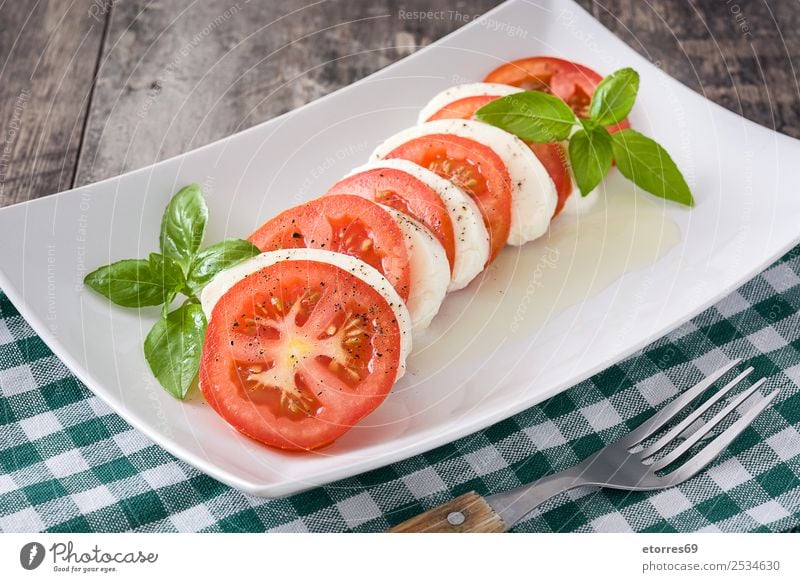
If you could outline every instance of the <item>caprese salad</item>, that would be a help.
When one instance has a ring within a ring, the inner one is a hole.
[[[178,192],[165,213],[158,252],[145,260],[116,262],[87,275],[86,284],[123,306],[164,305],[163,315],[145,341],[145,355],[155,375],[174,396],[183,397],[197,372],[201,392],[211,407],[235,429],[267,445],[290,450],[310,450],[329,445],[382,403],[403,373],[414,337],[431,324],[447,294],[465,288],[508,245],[521,245],[543,236],[575,188],[588,195],[615,163],[623,174],[651,193],[691,206],[692,199],[684,179],[662,147],[630,128],[627,119],[638,89],[638,74],[626,68],[604,79],[583,65],[548,57],[532,57],[508,63],[489,73],[483,83],[462,84],[435,95],[420,112],[418,124],[385,139],[367,162],[331,186],[325,195],[271,217],[245,240],[228,240],[200,251],[207,213],[198,190]],[[178,292],[188,296],[180,308],[168,312]]]

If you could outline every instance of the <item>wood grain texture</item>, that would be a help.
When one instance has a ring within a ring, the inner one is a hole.
[[[4,2],[0,6],[0,118],[2,125],[0,140],[0,205],[5,205],[60,191],[71,187],[98,56],[101,47],[105,16],[90,14],[91,0],[71,2],[48,0],[37,2]]]
[[[498,0],[376,0],[372,2],[329,0],[312,4],[303,0],[128,0],[111,4],[108,0],[81,0],[71,4],[42,0],[29,21],[21,3],[4,3],[0,9],[0,57],[4,64],[0,76],[0,117],[7,126],[14,117],[14,101],[25,89],[31,92],[19,133],[0,167],[3,187],[0,205],[68,188],[74,172],[76,184],[89,183],[187,151],[270,118],[355,81],[458,28],[465,21],[452,18],[423,20],[402,17],[401,12],[445,9],[476,16],[497,4]],[[724,106],[770,128],[800,138],[800,92],[794,64],[800,57],[800,11],[796,2],[713,0],[578,0],[608,28],[680,81]],[[101,23],[86,15],[93,7],[109,8],[107,37],[101,48]],[[84,132],[83,118],[95,63],[101,63]],[[29,73],[37,61],[35,76]]]
[[[660,65],[665,72],[717,103],[766,127],[800,138],[800,88],[795,64],[800,64],[800,6],[797,2],[726,0],[674,0],[657,2],[636,0],[578,0],[602,23],[641,54]]]
[[[499,3],[495,0],[456,1],[364,2],[329,1],[306,8],[297,0],[271,2],[135,0],[116,4],[111,15],[110,30],[77,176],[78,184],[89,183],[181,153],[273,117],[355,81],[458,28],[464,21],[455,18],[417,19],[402,17],[412,11],[445,9],[475,16]],[[772,11],[765,5],[750,3],[734,12],[733,4],[715,0],[696,2],[681,0],[654,3],[635,0],[580,1],[582,5],[642,54],[659,63],[668,73],[717,102],[764,125],[800,137],[797,84],[790,62],[800,51],[797,10],[778,2]],[[785,47],[776,31],[781,31],[789,41]]]
[[[429,3],[417,1],[403,3],[327,1],[304,9],[305,2],[282,0],[271,2],[245,2],[241,0],[133,0],[114,5],[108,38],[78,173],[78,184],[91,182],[191,150],[297,107],[374,72],[455,29],[462,23],[451,20],[412,21],[398,18],[399,10],[423,10]],[[470,11],[482,12],[494,5],[495,1],[478,0]]]
[[[473,491],[462,495],[445,504],[425,512],[391,528],[388,532],[395,533],[498,533],[506,531],[507,527],[503,521],[480,495]],[[459,519],[448,519],[452,514]]]

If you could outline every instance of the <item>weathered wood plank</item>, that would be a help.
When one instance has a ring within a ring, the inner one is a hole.
[[[729,109],[763,125],[795,137],[800,137],[800,91],[795,63],[800,63],[800,13],[795,2],[746,2],[742,0],[673,0],[662,2],[642,2],[638,0],[579,0],[580,4],[591,11],[601,22],[640,53],[655,62],[659,62],[666,72],[693,89]]]
[[[78,183],[88,183],[179,154],[294,108],[358,79],[459,27],[462,23],[448,18],[426,21],[398,19],[398,10],[424,10],[431,2],[326,2],[303,9],[304,0],[282,0],[261,3],[232,0],[166,1],[137,0],[114,4],[107,43],[78,172]],[[472,1],[469,13],[481,13],[496,4],[496,0]]]
[[[92,182],[184,152],[284,112],[356,80],[461,26],[465,20],[455,18],[417,19],[402,17],[415,10],[453,10],[463,14],[478,15],[498,3],[494,0],[466,2],[438,1],[327,2],[306,8],[301,0],[284,0],[266,3],[208,0],[197,1],[137,0],[116,4],[77,176],[78,183]],[[771,6],[713,0],[646,3],[635,0],[581,0],[602,22],[641,53],[659,63],[670,74],[719,103],[758,122],[800,137],[797,83],[789,58],[800,56],[800,37],[797,11],[786,2]]]
[[[80,0],[68,3],[55,0],[44,0],[38,3],[20,2],[4,2],[0,7],[0,120],[3,128],[0,137],[0,206],[30,199],[69,188],[72,182],[97,59],[102,42],[105,15],[92,12],[92,0]]]
[[[51,0],[39,2],[30,14],[28,4],[6,2],[0,6],[0,119],[4,125],[0,142],[0,204],[7,204],[67,188],[72,182],[87,183],[174,155],[274,116],[356,80],[459,27],[464,20],[443,18],[425,21],[403,18],[400,11],[445,8],[474,16],[497,4],[496,0],[469,2],[327,2],[306,8],[300,0],[269,2],[137,0],[115,3],[86,135],[81,135],[108,1],[84,0],[68,5]],[[609,28],[676,78],[725,106],[767,126],[800,137],[800,94],[794,64],[800,54],[800,14],[791,3],[740,3],[714,0],[643,3],[633,0],[579,0]],[[73,170],[80,150],[80,168]]]

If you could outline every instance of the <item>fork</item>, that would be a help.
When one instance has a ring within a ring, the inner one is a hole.
[[[596,486],[635,491],[663,489],[682,483],[697,474],[727,448],[731,443],[777,396],[779,388],[759,399],[753,398],[750,407],[741,406],[766,382],[762,378],[735,397],[713,416],[692,431],[704,413],[728,394],[754,370],[751,366],[738,375],[656,440],[643,446],[644,441],[654,437],[683,412],[688,411],[692,402],[742,361],[734,360],[679,396],[633,431],[591,455],[577,465],[558,473],[543,477],[533,483],[485,498],[472,491],[391,528],[389,532],[504,532],[520,521],[537,506],[559,493],[581,486]],[[740,417],[703,447],[665,474],[657,474],[682,458],[728,416],[738,408]],[[678,445],[657,460],[654,456],[674,444]]]

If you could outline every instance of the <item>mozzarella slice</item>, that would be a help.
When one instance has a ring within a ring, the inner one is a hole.
[[[446,295],[450,279],[450,266],[443,246],[423,224],[401,212],[387,206],[381,205],[393,218],[403,233],[410,262],[411,287],[407,305],[411,317],[412,331],[417,333],[427,328],[438,311]]]
[[[381,159],[403,144],[414,139],[430,135],[449,134],[473,140],[492,149],[501,159],[506,167],[511,181],[512,195],[512,219],[508,243],[517,246],[537,238],[547,232],[557,201],[557,195],[554,183],[541,163],[529,147],[517,137],[496,127],[476,121],[455,119],[446,119],[429,122],[409,128],[390,137],[373,152],[371,159]]]
[[[448,291],[455,291],[466,287],[483,269],[489,257],[490,249],[488,232],[477,204],[457,186],[429,170],[407,160],[399,159],[386,159],[370,163],[355,169],[349,175],[372,169],[379,169],[383,168],[400,170],[423,182],[437,193],[444,203],[453,226],[455,243],[455,259]]]
[[[407,357],[412,350],[412,327],[410,314],[405,304],[386,278],[374,268],[360,260],[349,255],[319,249],[297,248],[262,253],[219,273],[206,286],[200,294],[201,304],[206,317],[210,322],[214,307],[221,297],[240,280],[264,268],[279,262],[289,260],[305,260],[321,262],[333,265],[351,273],[374,288],[389,304],[398,322],[400,334],[400,354],[397,379],[404,375]]]
[[[461,99],[480,96],[491,96],[502,97],[523,91],[521,88],[511,86],[493,83],[472,83],[468,84],[463,84],[451,87],[439,93],[430,100],[423,108],[420,112],[418,119],[418,123],[425,123],[431,117],[445,107]]]

